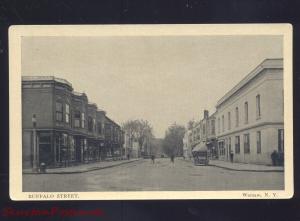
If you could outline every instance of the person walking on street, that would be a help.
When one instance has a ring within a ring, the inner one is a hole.
[[[175,158],[173,154],[172,154],[170,158],[172,166],[174,167],[175,166],[174,159]]]
[[[151,155],[151,159],[153,164],[155,163],[155,156],[153,155]]]

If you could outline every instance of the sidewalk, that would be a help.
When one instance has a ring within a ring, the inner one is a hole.
[[[209,163],[210,166],[213,166],[225,169],[237,171],[259,172],[284,172],[284,167],[282,166],[277,166],[259,165],[254,164],[238,163],[233,163],[225,161],[215,160],[210,160]]]
[[[104,161],[79,165],[67,167],[59,168],[50,168],[46,170],[46,173],[38,173],[32,172],[32,169],[27,169],[23,170],[23,174],[68,174],[81,173],[96,170],[114,167],[117,166],[133,162],[139,161],[139,159],[132,159],[130,160],[108,161]]]

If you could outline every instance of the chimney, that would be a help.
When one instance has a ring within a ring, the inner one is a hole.
[[[208,110],[204,110],[204,119],[208,119],[209,115],[209,111]]]

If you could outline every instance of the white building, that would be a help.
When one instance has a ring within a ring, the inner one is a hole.
[[[230,161],[230,153],[233,153],[233,161],[237,162],[261,164],[271,164],[271,153],[276,149],[281,155],[284,151],[284,141],[283,130],[284,126],[283,117],[283,59],[266,59],[252,71],[217,102],[216,109],[216,134],[218,141],[218,149],[219,159]]]

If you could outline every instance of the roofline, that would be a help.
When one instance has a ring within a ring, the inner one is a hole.
[[[72,84],[66,80],[62,78],[58,78],[54,76],[22,76],[22,81],[56,81],[56,82],[65,84],[69,86],[73,89]]]
[[[283,68],[283,58],[274,58],[270,59],[265,59],[248,74],[237,84],[230,90],[220,99],[218,101],[216,107],[217,108],[226,101],[239,90],[249,83],[249,82],[259,74],[265,69],[274,69]],[[272,65],[271,61],[276,61],[278,62],[274,64],[274,62]]]

